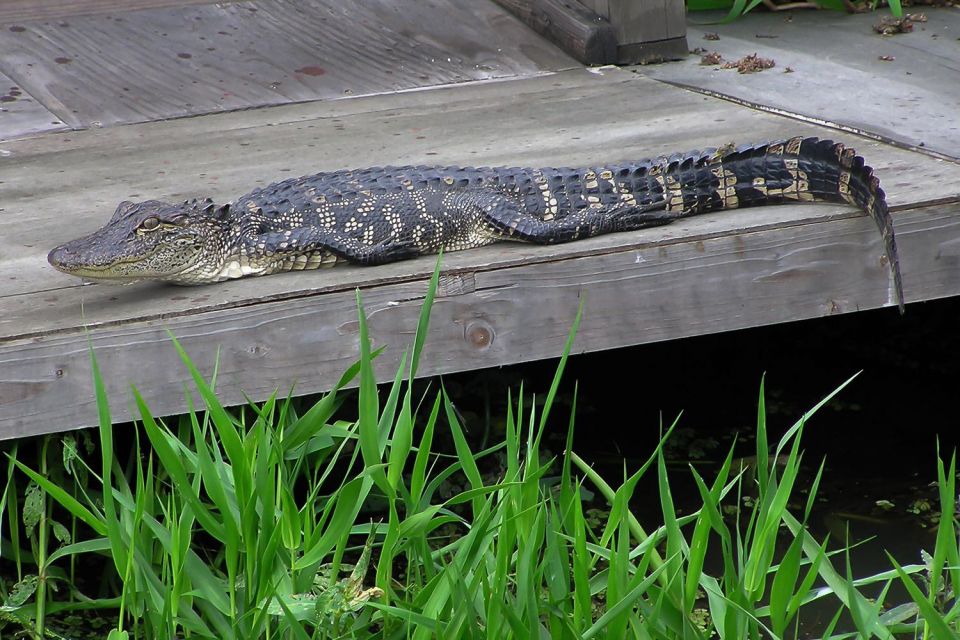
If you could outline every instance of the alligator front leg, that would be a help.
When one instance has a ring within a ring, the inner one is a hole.
[[[394,235],[375,243],[368,243],[337,230],[314,227],[300,227],[295,229],[263,233],[255,236],[253,252],[268,256],[278,266],[275,271],[297,270],[312,267],[295,265],[303,264],[319,266],[341,261],[365,265],[377,265],[412,258],[422,253],[409,234]],[[279,263],[289,263],[293,260],[294,265],[284,269]]]

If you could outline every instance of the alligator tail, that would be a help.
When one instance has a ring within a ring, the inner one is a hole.
[[[796,137],[785,141],[705,152],[700,157],[701,166],[712,172],[714,190],[707,199],[701,198],[684,213],[695,213],[710,209],[722,209],[779,203],[785,201],[808,201],[845,202],[856,206],[872,217],[881,232],[884,243],[886,260],[893,280],[894,296],[900,312],[904,313],[904,296],[893,224],[883,192],[873,171],[854,150],[829,140]]]

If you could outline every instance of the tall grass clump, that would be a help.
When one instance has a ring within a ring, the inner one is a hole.
[[[827,602],[837,613],[818,634],[828,638],[878,637],[952,638],[957,625],[956,587],[960,569],[953,517],[955,463],[938,464],[943,514],[936,548],[926,564],[899,566],[873,577],[854,579],[843,549],[832,549],[807,531],[823,466],[797,506],[802,434],[812,416],[850,381],[827,396],[769,446],[762,383],[758,402],[755,464],[747,468],[729,451],[712,480],[689,468],[703,506],[678,516],[663,448],[675,425],[670,425],[644,463],[612,483],[572,450],[576,386],[563,455],[547,458],[543,444],[548,427],[558,424],[553,410],[579,314],[546,396],[538,400],[521,391],[509,399],[503,440],[490,448],[474,450],[454,403],[439,383],[416,395],[412,384],[422,355],[438,273],[434,272],[412,345],[391,383],[378,390],[365,315],[358,292],[360,358],[328,393],[302,413],[288,396],[229,410],[216,399],[215,374],[207,380],[174,338],[192,388],[203,404],[172,420],[157,419],[135,388],[132,393],[140,416],[134,450],[128,459],[114,450],[113,422],[94,354],[90,354],[100,417],[100,463],[83,466],[82,457],[70,468],[85,477],[70,490],[10,454],[6,488],[0,495],[12,525],[19,516],[10,493],[15,468],[63,508],[85,533],[81,541],[66,541],[36,562],[99,558],[118,586],[115,593],[82,599],[82,606],[111,607],[116,613],[108,638],[172,639],[459,638],[662,639],[805,638],[804,612],[814,601]],[[32,598],[5,599],[0,624],[19,624],[40,638],[48,591],[34,589]],[[661,525],[645,528],[631,504],[644,480],[657,488],[661,514],[638,514]],[[596,498],[606,504],[607,518],[597,526],[585,514]],[[904,585],[912,599],[902,604],[887,601],[893,584]],[[452,441],[453,455],[436,449],[440,434]],[[357,406],[352,419],[339,419],[348,398]]]

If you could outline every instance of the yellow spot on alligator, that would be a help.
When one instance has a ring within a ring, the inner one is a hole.
[[[768,195],[768,191],[766,185],[764,177],[754,177],[752,184],[753,188],[761,193],[766,196]]]

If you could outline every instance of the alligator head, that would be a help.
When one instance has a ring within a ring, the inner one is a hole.
[[[229,205],[218,207],[210,199],[186,201],[179,206],[153,200],[138,203],[122,202],[109,222],[98,231],[55,248],[48,255],[48,262],[60,271],[89,280],[119,283],[130,283],[145,279],[166,281],[181,284],[193,284],[211,281],[211,276],[222,269],[226,252]]]

